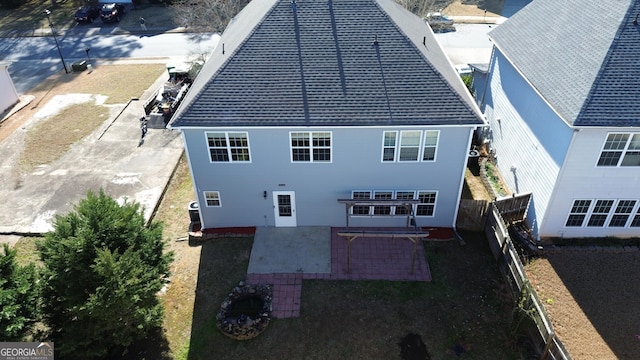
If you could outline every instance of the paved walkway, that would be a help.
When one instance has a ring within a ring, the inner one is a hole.
[[[247,276],[247,284],[273,284],[273,305],[272,316],[276,318],[300,317],[301,303],[302,281],[307,279],[340,280],[432,281],[422,241],[417,243],[417,251],[413,274],[411,270],[413,243],[406,239],[395,239],[391,237],[369,238],[358,238],[351,243],[350,271],[347,271],[347,241],[336,234],[343,228],[313,227],[299,227],[295,228],[257,228]],[[448,240],[454,238],[453,231],[449,229],[427,229],[430,233],[428,240]],[[286,239],[288,249],[294,249],[294,253],[287,253],[283,247],[273,246],[280,243],[281,239]],[[307,264],[323,264],[330,263],[329,268],[312,266]],[[270,257],[279,260],[264,261]],[[330,253],[323,250],[330,248]]]

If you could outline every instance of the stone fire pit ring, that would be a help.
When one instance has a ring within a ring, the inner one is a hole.
[[[270,285],[248,285],[241,281],[224,300],[218,313],[216,319],[217,328],[225,335],[236,340],[246,340],[254,338],[263,332],[267,327],[270,321],[270,314],[272,310],[272,289]],[[261,301],[261,305],[258,306],[253,310],[246,314],[242,310],[238,308],[238,304],[244,301]]]

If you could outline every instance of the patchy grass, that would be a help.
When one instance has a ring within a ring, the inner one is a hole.
[[[39,165],[51,163],[63,156],[73,144],[90,134],[101,124],[108,119],[109,111],[107,107],[86,103],[68,106],[54,116],[42,121],[30,129],[26,137],[19,162],[22,168],[27,171]]]
[[[42,265],[35,245],[36,241],[40,240],[43,238],[35,237],[21,237],[18,241],[14,246],[14,248],[17,252],[16,260],[18,264],[23,265],[27,265],[31,263],[35,263],[37,265]]]
[[[58,82],[55,85],[57,93],[61,94],[74,93],[101,94],[108,97],[105,104],[122,104],[127,102],[133,98],[139,98],[158,78],[166,69],[165,64],[132,64],[128,65],[103,65],[94,67],[93,73],[84,72],[64,74],[50,78],[50,79]],[[47,90],[52,86],[51,82],[47,79],[36,87],[32,92],[37,92]]]
[[[456,351],[464,351],[464,359],[514,359],[520,356],[518,346],[509,331],[512,305],[484,238],[474,234],[464,234],[468,244],[464,247],[455,242],[425,243],[427,256],[434,278],[431,283],[374,281],[343,281],[309,280],[303,282],[301,317],[289,319],[274,319],[264,333],[249,341],[235,341],[221,334],[215,326],[215,316],[222,301],[237,282],[244,278],[252,243],[251,239],[243,238],[212,240],[202,244],[201,254],[188,359],[358,359],[398,359],[400,352],[399,343],[408,333],[416,333],[422,337],[434,359],[457,359]]]
[[[74,17],[75,11],[81,2],[77,1],[62,0],[56,1],[56,6],[52,5],[51,1],[35,0],[30,0],[16,9],[10,9],[0,8],[0,28],[6,31],[10,29],[21,31],[26,31],[38,28],[49,28],[47,19],[43,12],[46,8],[51,11],[50,18],[56,29],[60,29],[74,25]]]

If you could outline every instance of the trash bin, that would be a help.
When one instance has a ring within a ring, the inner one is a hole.
[[[79,61],[72,63],[72,70],[75,72],[79,72],[83,71],[87,69],[87,61],[85,60],[81,60],[83,61]]]
[[[196,222],[200,222],[199,214],[198,209],[198,203],[195,201],[191,201],[188,206],[188,210],[190,218],[190,220],[192,223]]]

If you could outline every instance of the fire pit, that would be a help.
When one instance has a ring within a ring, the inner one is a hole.
[[[217,327],[225,335],[237,340],[247,340],[256,337],[265,330],[270,321],[270,314],[272,307],[272,290],[270,285],[247,285],[242,281],[232,291],[223,302],[217,316]]]

